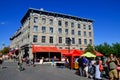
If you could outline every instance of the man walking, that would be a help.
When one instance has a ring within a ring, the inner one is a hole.
[[[110,54],[110,56],[107,61],[109,70],[109,74],[110,80],[114,80],[114,78],[117,79],[118,77],[117,69],[116,68],[117,62],[117,58],[112,54]]]
[[[83,57],[79,57],[78,61],[79,69],[80,76],[84,76],[84,64],[82,58]]]

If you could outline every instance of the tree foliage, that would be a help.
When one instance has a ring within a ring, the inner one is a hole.
[[[94,54],[95,54],[93,46],[91,46],[90,43],[87,47],[86,49],[85,47],[85,54],[86,52],[90,52]]]
[[[1,53],[4,55],[8,53],[10,49],[9,47],[4,47],[0,52]]]
[[[105,56],[109,56],[111,53],[118,57],[120,56],[120,43],[115,43],[111,45],[109,45],[109,44],[105,42],[106,43],[95,46],[95,50],[105,55]]]

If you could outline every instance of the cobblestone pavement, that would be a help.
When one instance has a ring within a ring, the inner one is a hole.
[[[3,69],[0,69],[0,80],[90,80],[90,79],[83,77],[81,77],[75,74],[75,70],[72,70],[65,68],[62,69],[62,68],[53,67],[49,65],[36,65],[35,67],[31,66],[28,66],[24,64],[23,65],[25,68],[25,70],[20,72],[18,69],[17,64],[17,62],[7,61],[8,62],[4,62],[3,65]]]

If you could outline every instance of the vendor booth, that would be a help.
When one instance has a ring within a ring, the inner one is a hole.
[[[77,49],[71,50],[70,49],[70,53],[67,49],[62,49],[61,51],[62,55],[68,58],[69,60],[69,64],[70,68],[77,69],[78,69],[78,65],[77,60],[79,57],[80,56],[83,54],[83,51]]]
[[[60,61],[61,59],[61,53],[59,49],[57,47],[53,46],[43,46],[33,45],[32,49],[34,57],[36,60],[37,61],[41,61],[38,59],[43,58],[44,58],[45,63],[46,62],[51,61],[51,59],[55,56],[56,56],[56,60]]]

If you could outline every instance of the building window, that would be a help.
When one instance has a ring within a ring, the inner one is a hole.
[[[37,35],[33,35],[33,42],[37,42]]]
[[[87,39],[84,39],[84,44],[87,45]]]
[[[62,47],[59,47],[59,49],[62,49]]]
[[[34,32],[37,32],[38,30],[38,26],[34,26]]]
[[[71,43],[71,39],[68,37],[67,36],[65,40],[66,44],[70,45]]]
[[[78,24],[78,29],[80,29],[80,24]]]
[[[50,33],[53,33],[53,27],[50,27]]]
[[[38,17],[34,17],[34,23],[37,23],[38,21]]]
[[[46,19],[44,18],[42,18],[42,23],[45,24],[46,23]]]
[[[74,23],[72,21],[71,26],[73,29],[74,27]]]
[[[58,20],[58,26],[62,26],[62,21],[60,20]]]
[[[68,23],[69,22],[65,21],[65,27],[68,27]]]
[[[80,50],[83,50],[83,48],[80,48]]]
[[[68,35],[68,29],[65,29],[65,34]]]
[[[81,36],[81,31],[78,31],[78,35]]]
[[[92,39],[90,39],[89,42],[90,45],[92,45]]]
[[[50,25],[53,25],[53,19],[48,20],[50,21]]]
[[[62,37],[59,37],[59,43],[62,43]]]
[[[51,35],[50,38],[49,42],[52,43],[53,43],[53,37]]]
[[[92,33],[90,31],[89,33],[89,37],[92,37]]]
[[[82,44],[81,41],[81,39],[79,39],[78,42],[78,44]]]
[[[61,34],[62,34],[62,28],[58,28],[58,33]]]
[[[44,26],[42,26],[42,33],[45,33],[46,31],[46,27]]]
[[[74,35],[74,30],[73,31],[72,29],[71,34]]]
[[[86,31],[84,31],[84,37],[88,36],[86,35]]]
[[[42,36],[42,41],[41,39],[42,43],[44,43],[46,42],[46,36]]]
[[[84,29],[86,29],[86,25],[84,23],[83,28]]]
[[[89,30],[91,30],[91,25],[87,26],[89,27]]]
[[[72,38],[72,44],[75,44],[75,38]]]

